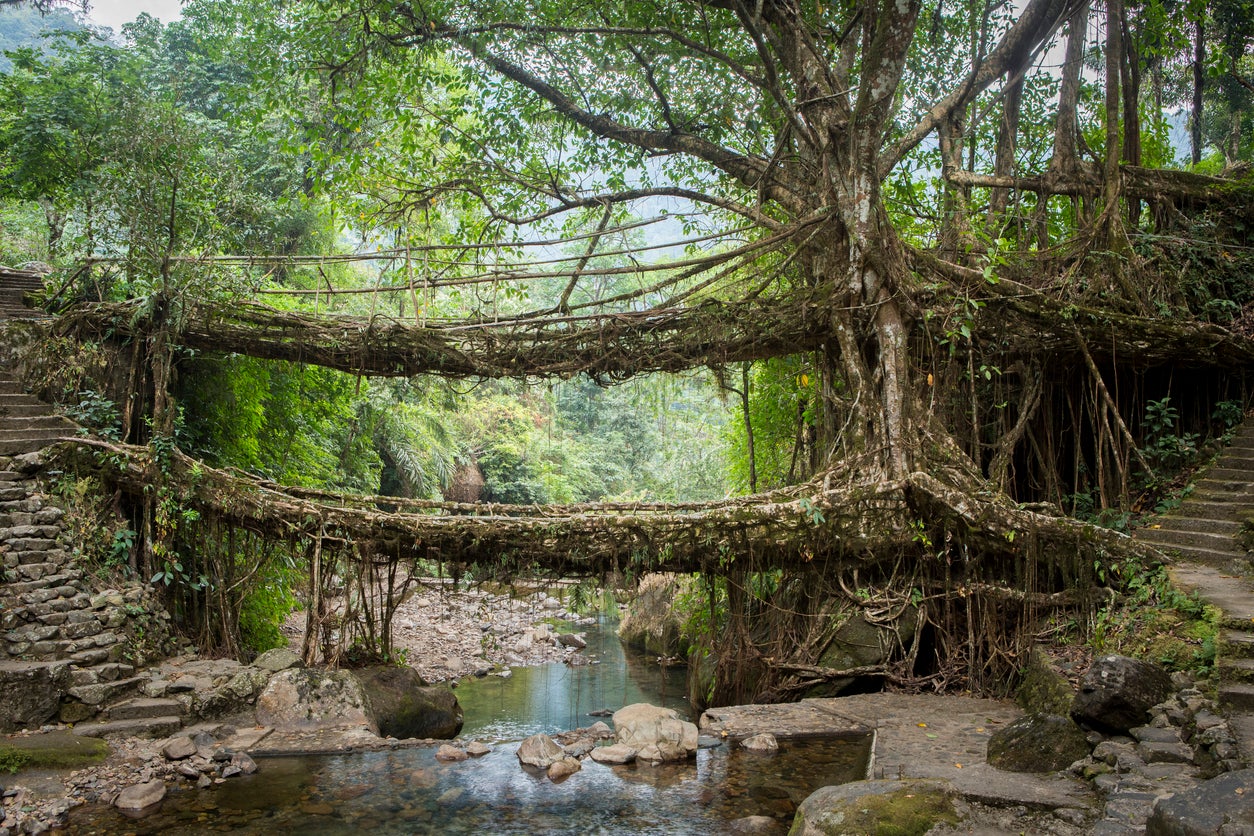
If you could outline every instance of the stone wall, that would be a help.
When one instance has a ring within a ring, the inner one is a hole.
[[[41,453],[0,458],[0,560],[4,569],[0,582],[0,662],[7,673],[6,686],[28,680],[33,688],[63,688],[57,704],[99,705],[104,692],[123,689],[134,673],[134,652],[142,628],[147,646],[162,645],[169,634],[169,615],[145,586],[137,582],[108,586],[76,564],[71,543],[61,523],[66,512],[44,492],[39,479],[44,466]],[[17,717],[0,702],[0,731],[49,721],[51,716],[35,719],[28,712]],[[49,671],[48,676],[22,676],[23,671]],[[93,713],[79,708],[74,712],[79,720]]]

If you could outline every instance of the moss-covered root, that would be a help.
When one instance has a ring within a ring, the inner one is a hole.
[[[809,796],[799,808],[788,836],[921,836],[939,824],[958,824],[959,818],[951,792],[944,783],[929,781],[861,781],[853,783],[822,788]]]
[[[104,760],[110,752],[108,744],[102,739],[76,736],[68,732],[50,732],[52,733],[0,738],[0,773],[11,773],[29,769],[64,769],[77,768]]]

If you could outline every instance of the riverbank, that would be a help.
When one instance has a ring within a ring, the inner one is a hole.
[[[464,676],[498,673],[509,668],[565,661],[577,656],[577,643],[565,645],[556,640],[559,631],[550,628],[560,622],[564,631],[575,631],[596,623],[596,618],[569,609],[561,598],[562,586],[545,589],[526,588],[497,590],[460,586],[447,579],[421,578],[397,608],[391,625],[394,651],[429,683],[454,682]],[[305,613],[295,611],[282,625],[292,650],[299,652],[305,625]]]

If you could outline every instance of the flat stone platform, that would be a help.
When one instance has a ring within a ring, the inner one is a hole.
[[[1091,809],[1098,802],[1089,784],[1073,777],[1004,772],[986,764],[987,739],[997,730],[1021,717],[1023,712],[1011,702],[951,696],[880,693],[823,699],[811,699],[789,704],[737,706],[706,710],[700,721],[700,732],[736,741],[764,731],[784,738],[873,733],[874,739],[867,778],[891,780],[925,778],[946,780],[968,800],[997,806],[1018,805],[1043,811],[1062,808]]]

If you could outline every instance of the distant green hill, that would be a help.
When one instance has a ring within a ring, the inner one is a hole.
[[[81,30],[87,28],[75,15],[72,11],[65,9],[55,9],[41,15],[38,10],[28,5],[19,6],[0,6],[0,72],[8,72],[11,68],[11,62],[1,53],[24,46],[37,45],[44,42],[43,34],[49,32]]]

